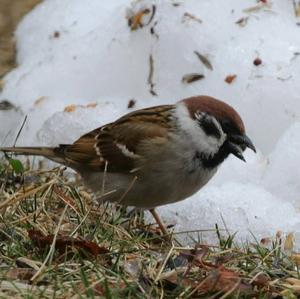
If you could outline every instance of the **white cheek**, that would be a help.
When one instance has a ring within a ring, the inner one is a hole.
[[[178,121],[179,128],[185,133],[192,144],[196,147],[199,152],[204,154],[208,156],[212,156],[218,151],[220,147],[224,142],[226,138],[226,134],[223,132],[221,132],[221,137],[217,138],[213,136],[208,136],[200,126],[190,117],[189,112],[186,107],[183,103],[178,103],[176,109],[176,114]]]

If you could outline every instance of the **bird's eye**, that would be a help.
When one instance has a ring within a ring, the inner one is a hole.
[[[218,122],[214,117],[207,113],[198,113],[196,116],[196,118],[200,127],[201,127],[208,136],[213,136],[219,139],[221,136],[221,128]]]

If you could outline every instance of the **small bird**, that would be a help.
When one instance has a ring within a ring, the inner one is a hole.
[[[114,122],[107,124],[84,135],[72,144],[62,144],[57,147],[14,147],[0,148],[1,151],[25,155],[38,155],[70,167],[80,174],[87,186],[100,195],[100,200],[114,202],[126,206],[149,209],[164,233],[167,232],[154,209],[155,207],[183,200],[195,193],[205,185],[217,171],[219,165],[231,154],[244,161],[243,152],[247,147],[255,151],[255,147],[245,132],[245,128],[242,120],[238,113],[230,106],[224,102],[208,96],[195,96],[180,101],[173,105],[162,105],[138,110],[125,115]]]

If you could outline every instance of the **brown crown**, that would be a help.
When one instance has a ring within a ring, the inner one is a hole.
[[[229,105],[224,102],[209,96],[197,96],[188,98],[182,100],[186,105],[189,109],[190,115],[195,120],[195,112],[206,112],[214,116],[219,121],[225,120],[229,121],[238,129],[241,134],[245,134],[245,128],[242,120],[238,113]]]

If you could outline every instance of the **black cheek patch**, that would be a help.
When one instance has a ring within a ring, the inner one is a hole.
[[[207,115],[204,115],[199,121],[199,125],[204,131],[208,136],[213,136],[219,139],[221,137],[221,133],[218,127],[216,126],[214,121],[211,116]]]

